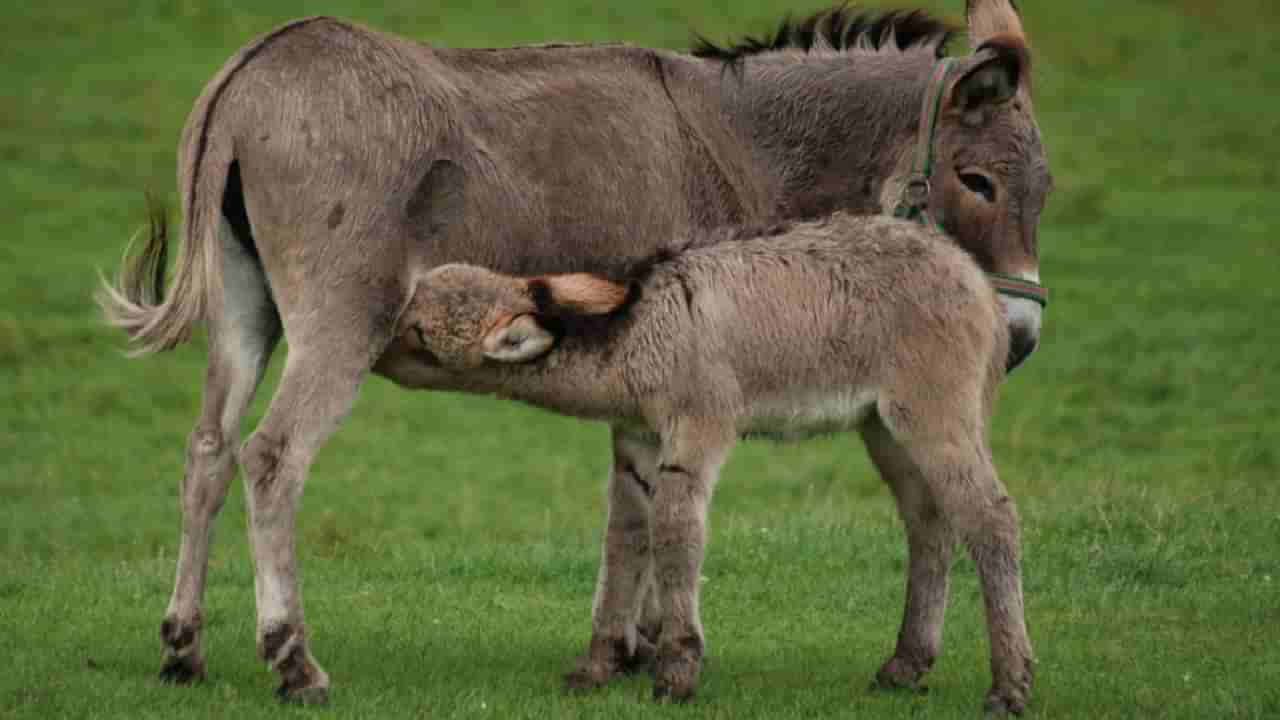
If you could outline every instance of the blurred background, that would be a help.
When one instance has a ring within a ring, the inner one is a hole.
[[[1269,0],[1080,0],[1021,3],[1034,55],[1035,106],[1057,183],[1041,225],[1042,279],[1053,292],[1040,349],[1005,386],[994,440],[997,462],[1023,513],[1031,621],[1043,668],[1042,710],[1093,716],[1161,711],[1260,717],[1280,711],[1278,652],[1260,642],[1280,623],[1280,359],[1280,72],[1280,5]],[[205,368],[202,338],[166,356],[126,361],[122,336],[102,326],[91,300],[98,269],[114,272],[125,244],[144,219],[144,191],[175,201],[175,149],[182,122],[204,84],[236,48],[292,16],[330,13],[430,43],[482,47],[568,39],[687,48],[695,31],[717,40],[770,30],[784,13],[805,14],[822,3],[771,0],[620,2],[351,2],[104,1],[97,3],[9,3],[0,12],[0,205],[7,226],[0,247],[0,655],[22,660],[25,672],[0,680],[0,713],[167,712],[126,695],[159,693],[149,677],[159,663],[154,630],[166,602],[178,537],[177,488]],[[321,454],[306,488],[299,541],[311,615],[337,638],[341,619],[359,623],[350,638],[372,634],[379,615],[345,595],[325,600],[325,582],[356,589],[362,568],[385,567],[400,584],[434,557],[457,574],[463,604],[511,579],[495,569],[492,588],[451,564],[470,554],[520,577],[575,633],[529,676],[547,681],[585,637],[608,458],[607,429],[481,398],[406,392],[373,378],[347,424]],[[739,609],[791,626],[829,611],[841,623],[849,606],[786,609],[817,592],[850,598],[863,590],[873,611],[853,674],[858,691],[890,644],[900,609],[903,547],[890,499],[852,435],[792,446],[742,445],[725,471],[715,505],[707,593],[721,614],[710,631],[732,634]],[[270,711],[251,649],[252,594],[238,481],[222,515],[211,575],[210,616],[237,628],[220,643],[254,708]],[[980,603],[958,598],[952,624],[964,634],[945,663],[973,656],[955,707],[976,710],[983,669]],[[104,644],[121,662],[112,682],[85,676],[82,648]],[[720,708],[750,706],[749,681],[725,676]],[[962,0],[920,0],[915,5],[960,20]],[[255,403],[255,420],[269,399],[284,352],[277,352],[274,370]],[[780,563],[814,581],[768,575]],[[773,638],[747,636],[742,648],[769,648]],[[761,583],[792,588],[757,598]],[[722,672],[760,670],[747,659]],[[716,601],[716,573],[729,578]],[[812,640],[830,652],[830,634]]]

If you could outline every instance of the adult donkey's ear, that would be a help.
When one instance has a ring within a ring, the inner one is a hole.
[[[1018,9],[1012,0],[966,0],[966,14],[971,47],[975,52],[994,38],[1002,36],[1014,39],[1025,46],[1026,39]]]
[[[538,277],[527,280],[527,288],[539,315],[552,316],[591,315],[602,315],[617,311],[631,299],[631,288],[588,273],[574,273]]]
[[[1024,81],[1025,74],[1029,68],[1029,56],[1025,47],[1006,35],[989,40],[973,57],[972,64],[953,82],[948,103],[953,110],[959,113],[966,124],[974,127],[984,125],[991,112],[1013,99]]]

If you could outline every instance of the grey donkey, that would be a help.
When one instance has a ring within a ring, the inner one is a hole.
[[[181,490],[182,530],[174,587],[161,626],[163,679],[186,684],[204,676],[202,601],[213,526],[238,467],[243,471],[255,573],[258,653],[281,675],[280,695],[287,700],[324,701],[330,680],[311,650],[294,568],[297,507],[313,458],[351,409],[364,378],[417,358],[399,355],[391,340],[415,276],[445,263],[466,262],[517,275],[575,271],[610,272],[646,256],[671,239],[717,226],[819,217],[839,209],[865,215],[892,209],[910,180],[915,150],[928,137],[937,157],[927,199],[932,213],[985,270],[1034,279],[1038,272],[1037,227],[1049,186],[1048,168],[1031,104],[1030,59],[1019,15],[1009,0],[967,0],[969,44],[945,83],[934,133],[921,128],[919,113],[951,27],[920,12],[859,17],[841,10],[820,14],[762,41],[684,53],[623,46],[567,46],[473,50],[429,47],[328,17],[293,21],[244,46],[211,80],[192,108],[180,145],[179,185],[185,228],[172,286],[165,292],[165,237],[159,230],[101,298],[110,323],[127,331],[138,353],[172,349],[203,323],[208,329],[208,366],[201,409],[188,440]],[[931,593],[912,587],[901,641],[880,677],[912,685],[932,657],[928,618],[940,611]],[[629,499],[636,491],[625,452],[616,451],[602,569],[614,567],[629,528],[647,521]],[[265,417],[241,446],[241,421],[282,336],[288,340],[288,362]],[[1040,336],[1040,306],[1015,297],[1004,301],[1014,364],[1028,356]],[[617,618],[635,599],[614,593],[596,598],[592,649],[610,647]],[[937,567],[936,541],[912,541],[912,566]],[[450,390],[452,375],[420,364],[418,386]]]
[[[896,219],[836,216],[826,221],[798,225],[772,236],[702,241],[637,268],[622,282],[584,273],[521,278],[465,264],[448,264],[420,274],[397,330],[398,350],[451,375],[453,387],[510,398],[572,416],[609,422],[626,472],[634,475],[627,499],[650,519],[611,541],[631,544],[602,575],[596,599],[618,597],[619,612],[605,618],[610,646],[593,649],[570,682],[592,687],[637,658],[654,657],[654,697],[684,701],[694,695],[704,650],[698,584],[707,536],[707,509],[720,467],[741,435],[790,437],[857,429],[898,503],[911,545],[931,543],[931,564],[911,563],[912,599],[929,598],[923,608],[908,604],[908,613],[925,611],[905,641],[919,662],[931,663],[941,638],[951,546],[963,540],[975,561],[986,604],[993,677],[987,709],[1022,713],[1032,685],[1032,652],[1023,618],[1018,517],[992,462],[987,432],[1010,341],[995,291],[970,257],[934,231]],[[642,613],[640,586],[653,581],[661,616],[655,646],[635,629]],[[414,385],[417,362],[384,368],[398,382]]]

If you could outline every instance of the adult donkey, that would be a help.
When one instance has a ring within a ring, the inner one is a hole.
[[[823,215],[836,209],[875,214],[915,191],[914,208],[926,205],[987,271],[1037,278],[1036,228],[1048,185],[1047,165],[1031,110],[1028,54],[1018,13],[1009,0],[967,0],[971,51],[943,75],[933,72],[951,32],[947,25],[919,12],[856,17],[838,9],[728,49],[705,45],[692,54],[619,46],[554,46],[491,50],[435,49],[324,17],[289,22],[239,50],[207,85],[188,118],[180,145],[179,182],[187,227],[173,287],[164,294],[164,233],[128,262],[101,299],[109,322],[126,330],[139,354],[181,344],[201,319],[208,327],[209,360],[202,409],[189,441],[181,495],[183,530],[175,587],[161,630],[166,656],[161,677],[181,683],[202,677],[201,611],[211,527],[235,471],[240,422],[282,332],[289,342],[289,358],[267,414],[237,454],[244,474],[255,569],[258,651],[282,677],[282,698],[323,701],[330,681],[308,649],[295,573],[294,514],[312,458],[353,405],[359,384],[373,370],[407,386],[449,388],[451,375],[391,339],[399,316],[411,296],[411,278],[436,265],[462,261],[517,275],[577,271],[605,272],[651,254],[667,239],[716,225]],[[602,682],[636,653],[640,583],[649,561],[647,496],[638,486],[625,440],[616,439],[603,563],[587,665],[591,683]],[[883,683],[915,683],[938,651],[952,536],[926,498],[897,493],[902,513],[912,515],[907,609],[897,649],[880,674]],[[1006,300],[1016,364],[1036,345],[1041,308],[1028,300]],[[934,151],[931,186],[912,159],[918,144]],[[936,111],[923,129],[915,117],[927,96]]]

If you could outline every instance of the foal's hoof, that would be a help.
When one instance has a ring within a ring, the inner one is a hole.
[[[275,692],[278,699],[283,703],[307,706],[318,706],[327,705],[329,700],[327,687],[316,686],[292,689],[282,684]]]
[[[620,670],[623,674],[632,675],[653,672],[657,657],[657,651],[654,644],[642,636],[638,636],[635,650],[621,665]]]
[[[203,681],[205,676],[204,663],[200,658],[193,655],[182,657],[176,657],[167,658],[158,675],[160,681],[167,684],[184,685],[190,685]]]
[[[579,695],[586,694],[604,687],[608,682],[609,674],[596,671],[585,665],[563,675],[563,692],[568,695]]]
[[[656,703],[684,703],[694,699],[702,663],[702,643],[700,638],[689,638],[683,642],[670,644],[660,651],[654,667],[654,683],[653,698]]]
[[[653,692],[653,701],[659,704],[684,704],[692,701],[695,697],[696,692],[694,688],[687,688],[679,690],[666,686],[655,684]]]
[[[984,712],[990,716],[1004,716],[1013,715],[1020,716],[1024,713],[1026,706],[1026,701],[1025,697],[997,694],[994,690],[988,694],[984,706]]]

